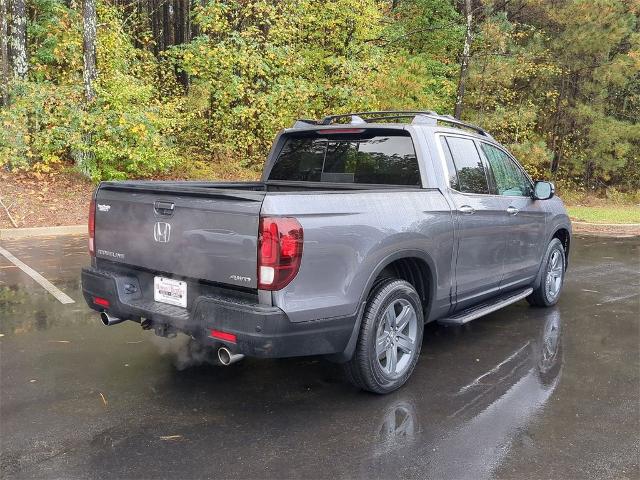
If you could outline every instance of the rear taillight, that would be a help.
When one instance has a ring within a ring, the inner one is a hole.
[[[92,199],[90,203],[89,216],[88,223],[89,245],[89,253],[91,256],[95,256],[95,199]]]
[[[258,248],[258,288],[266,290],[281,290],[294,279],[299,269],[302,256],[303,242],[303,228],[295,218],[262,217],[260,221],[260,226]]]

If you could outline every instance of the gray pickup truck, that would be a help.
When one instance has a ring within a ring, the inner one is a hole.
[[[91,266],[82,270],[83,297],[108,326],[130,319],[164,337],[183,332],[215,352],[225,366],[244,357],[282,357],[320,355],[344,364],[347,377],[360,388],[383,394],[397,389],[409,378],[419,357],[425,323],[433,321],[458,326],[525,298],[534,306],[552,306],[558,301],[567,265],[571,236],[571,223],[550,182],[533,182],[514,158],[483,129],[431,111],[412,112],[368,112],[326,117],[322,121],[300,120],[277,136],[259,182],[234,183],[150,181],[101,182],[90,207],[89,228]]]

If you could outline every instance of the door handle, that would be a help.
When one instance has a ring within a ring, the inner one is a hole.
[[[466,205],[461,205],[458,210],[463,214],[468,215],[474,214],[475,210],[472,206]]]
[[[516,215],[519,213],[519,209],[515,208],[517,207],[509,206],[506,211],[511,215]]]

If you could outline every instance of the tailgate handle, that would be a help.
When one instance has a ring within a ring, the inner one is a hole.
[[[162,201],[156,201],[154,204],[154,210],[156,214],[165,216],[169,216],[173,215],[175,206],[174,202]]]

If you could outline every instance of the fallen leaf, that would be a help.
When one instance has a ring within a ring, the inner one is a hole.
[[[184,437],[181,435],[170,435],[166,436],[160,436],[160,439],[166,441],[168,441],[181,439]]]
[[[99,392],[100,395],[105,406],[107,406],[108,403],[104,395],[102,394],[104,393]]]

